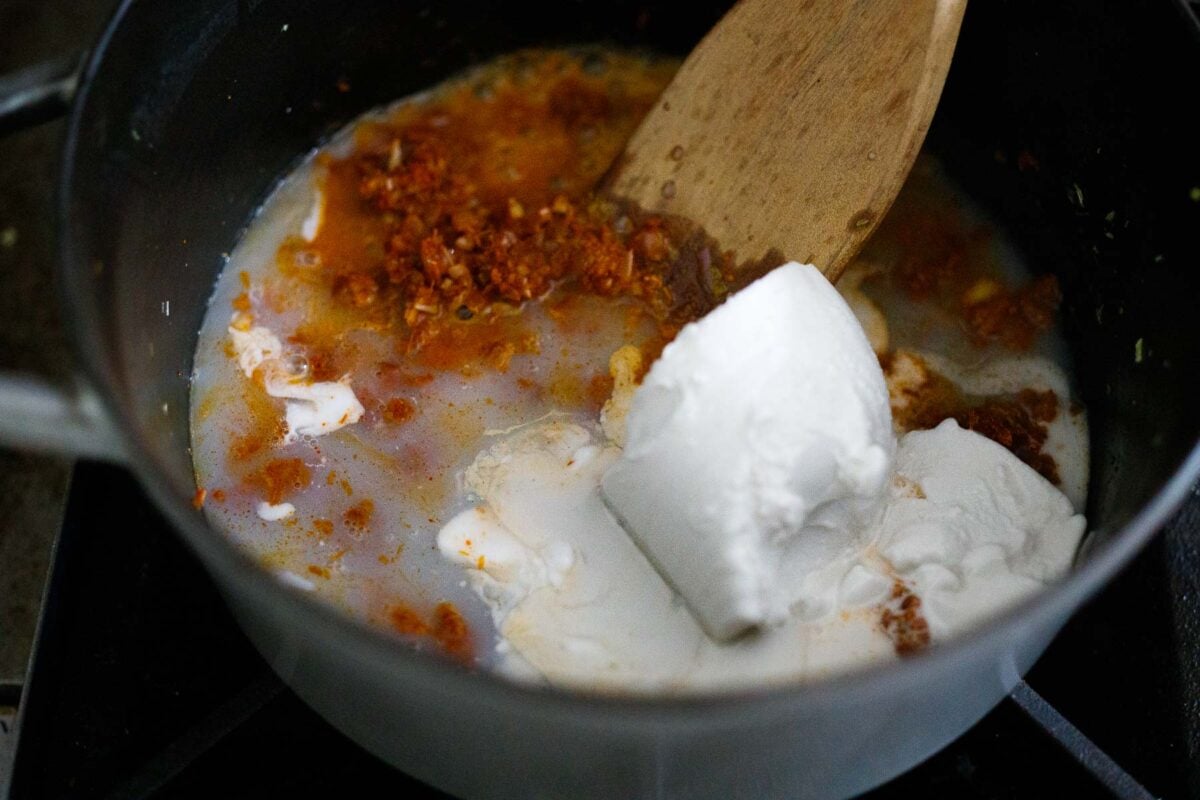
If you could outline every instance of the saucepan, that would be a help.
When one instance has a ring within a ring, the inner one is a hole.
[[[1071,614],[1146,543],[1200,473],[1200,420],[1192,390],[1200,363],[1200,236],[1200,159],[1180,78],[1197,73],[1200,51],[1182,3],[1104,4],[1084,1],[989,0],[972,4],[927,146],[1011,235],[1036,272],[1055,272],[1063,288],[1062,322],[1093,433],[1088,538],[1069,577],[968,635],[895,663],[816,683],[686,699],[626,699],[520,686],[460,667],[357,622],[268,576],[195,510],[187,412],[192,354],[207,299],[225,254],[279,176],[315,145],[357,115],[499,53],[537,44],[605,42],[684,55],[724,11],[720,3],[623,2],[406,3],[365,0],[125,0],[77,74],[72,59],[5,82],[0,105],[8,123],[73,99],[62,162],[58,215],[62,296],[82,372],[70,387],[11,375],[0,381],[0,437],[11,443],[116,459],[128,465],[214,576],[251,640],[299,695],[361,745],[422,780],[465,797],[836,797],[862,791],[918,763],[967,729],[1010,691]]]

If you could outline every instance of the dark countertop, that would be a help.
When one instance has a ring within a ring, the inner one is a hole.
[[[62,123],[50,123],[0,140],[0,369],[43,373],[60,379],[70,373],[69,359],[53,284],[54,244],[52,207]],[[60,526],[70,472],[69,461],[0,450],[0,708],[14,701],[15,688],[22,682],[37,619],[39,602],[52,544]],[[112,0],[0,0],[0,73],[6,73],[57,55],[83,50],[95,37],[114,4]]]

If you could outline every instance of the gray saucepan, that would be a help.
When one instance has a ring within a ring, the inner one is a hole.
[[[0,82],[0,127],[23,124],[70,102],[58,211],[62,296],[82,372],[69,388],[11,374],[0,379],[0,440],[127,463],[215,578],[246,631],[279,674],[313,707],[366,748],[420,779],[464,797],[839,797],[862,791],[910,767],[961,734],[1010,691],[1072,613],[1144,546],[1200,472],[1193,376],[1200,365],[1200,328],[1194,308],[1200,295],[1200,155],[1193,141],[1188,98],[1175,92],[1174,76],[1196,73],[1200,45],[1173,0],[1138,4],[988,0],[969,7],[954,65],[927,144],[955,179],[1001,222],[1037,272],[1055,272],[1064,290],[1063,323],[1093,431],[1088,539],[1069,577],[968,635],[894,664],[807,685],[693,699],[622,699],[523,687],[466,670],[363,625],[272,579],[194,509],[188,423],[189,375],[197,331],[223,257],[274,184],[301,155],[365,109],[417,91],[491,55],[528,45],[603,42],[684,54],[724,11],[719,4],[654,2],[407,3],[367,0],[126,0],[77,73],[72,59]]]

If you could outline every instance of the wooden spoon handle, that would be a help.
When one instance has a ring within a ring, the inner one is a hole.
[[[742,0],[696,47],[631,140],[609,183],[612,194],[632,200],[648,210],[680,215],[700,224],[742,264],[773,266],[790,259],[817,264],[831,281],[836,279],[887,210],[910,169],[928,129],[951,59],[967,0]]]

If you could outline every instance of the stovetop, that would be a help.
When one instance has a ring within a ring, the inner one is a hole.
[[[14,800],[92,797],[164,798],[353,795],[382,791],[420,797],[443,797],[370,756],[325,723],[278,680],[241,634],[206,575],[125,471],[92,463],[77,465],[50,580],[33,666],[20,696],[22,719],[11,790]],[[1123,574],[1075,617],[1027,677],[1028,689],[1018,701],[1006,700],[963,737],[913,770],[867,796],[874,798],[926,798],[1138,797],[1138,783],[1154,797],[1200,797],[1200,497],[1194,493],[1182,511]],[[1,212],[11,276],[48,275],[50,252],[49,205],[55,131],[50,125],[7,147],[8,162],[23,167],[24,182],[8,180]],[[113,0],[5,0],[0,9],[0,66],[7,70],[87,45]],[[26,311],[39,286],[21,295],[6,283],[2,308]],[[0,734],[18,688],[0,676]],[[1176,0],[1180,10],[1192,16],[1200,0]],[[24,505],[49,509],[52,503],[30,494]],[[45,358],[45,330],[37,338],[37,359]],[[22,190],[28,194],[24,216],[15,216]],[[10,525],[30,527],[25,516]]]
[[[353,795],[382,791],[420,797],[444,797],[366,754],[311,711],[276,678],[238,629],[210,581],[125,471],[85,462],[76,468],[31,675],[27,684],[11,794],[12,798],[122,797],[145,798]],[[1031,798],[1063,793],[1073,798],[1144,796],[1177,797],[1200,796],[1200,544],[1200,497],[1194,492],[1184,509],[1153,544],[1070,624],[1028,676],[1027,684],[1051,704],[1040,711],[1054,722],[1055,709],[1071,722],[1058,738],[1077,733],[1099,749],[1074,744],[1117,792],[1107,787],[1012,699],[1006,700],[956,743],[867,797]]]

